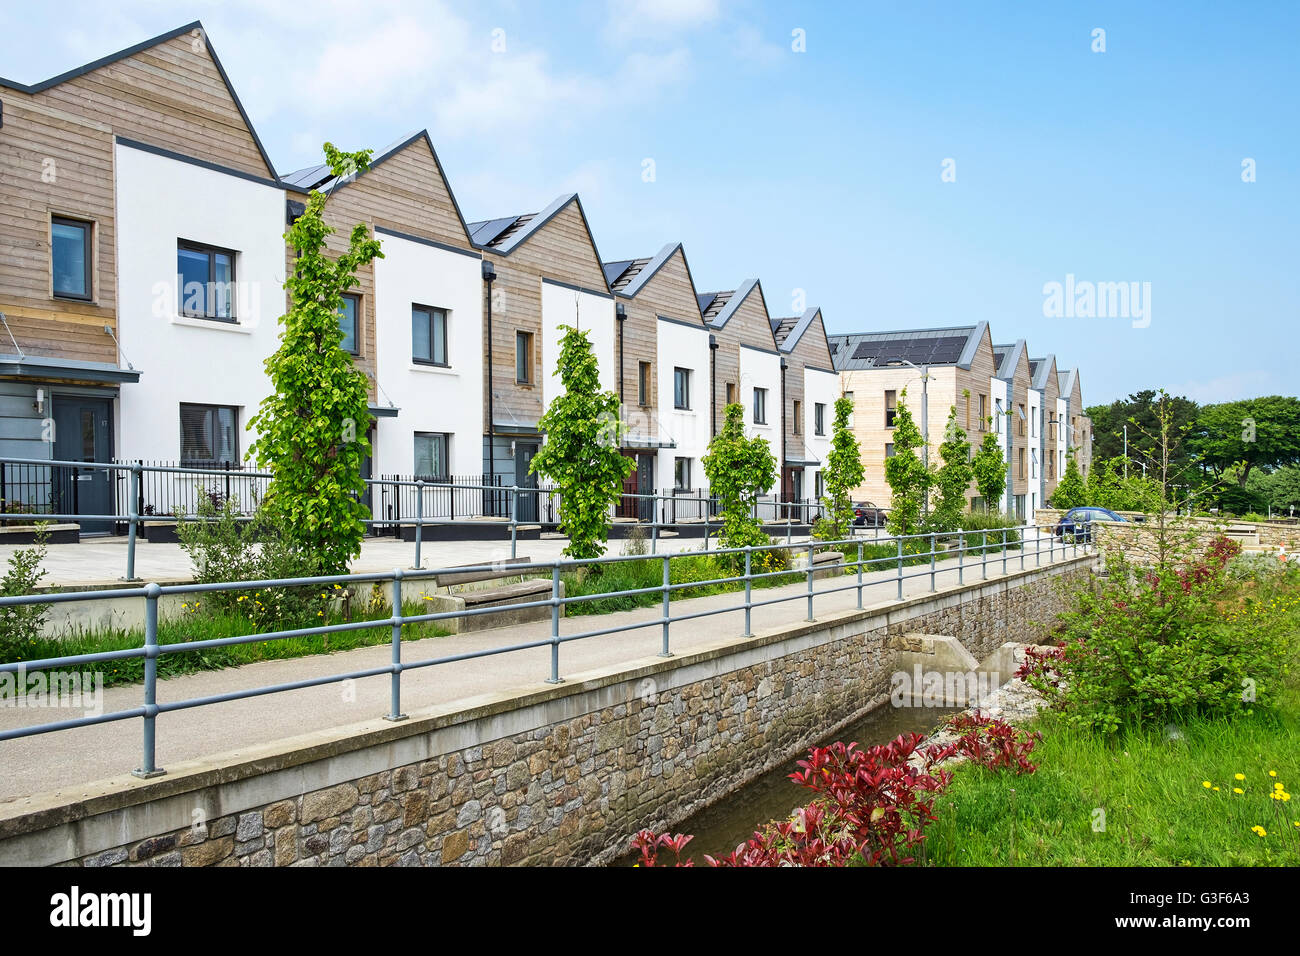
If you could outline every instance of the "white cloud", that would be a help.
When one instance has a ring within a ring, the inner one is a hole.
[[[616,42],[653,37],[672,36],[716,22],[721,16],[721,0],[609,0],[606,36]]]

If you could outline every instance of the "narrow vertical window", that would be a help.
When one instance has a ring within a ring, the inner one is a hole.
[[[91,242],[92,228],[91,223],[54,216],[51,223],[51,246],[52,290],[55,297],[88,300],[92,298],[92,249]]]

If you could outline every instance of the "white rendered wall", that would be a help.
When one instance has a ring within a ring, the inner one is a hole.
[[[562,333],[557,328],[562,325],[575,326],[588,334],[598,361],[602,388],[617,393],[617,368],[615,362],[615,308],[613,300],[603,295],[578,290],[543,280],[541,287],[542,319],[542,362],[541,377],[544,411],[549,409],[550,402],[564,391],[560,377],[554,374],[558,364]]]
[[[677,447],[661,449],[658,453],[656,483],[660,489],[671,489],[674,479],[674,458],[691,458],[691,488],[707,490],[708,486],[701,459],[706,455],[710,438],[710,409],[711,397],[709,333],[703,326],[696,328],[662,320],[657,322],[658,405],[661,438],[675,442]],[[679,367],[691,369],[691,408],[688,412],[674,408],[674,370]]]
[[[118,334],[125,368],[128,359],[141,374],[139,383],[122,386],[119,401],[117,453],[120,457],[175,461],[180,459],[180,403],[238,406],[239,454],[243,457],[253,436],[244,427],[270,389],[263,362],[278,346],[279,318],[285,312],[284,190],[118,144],[115,149]],[[177,289],[177,241],[182,239],[235,250],[236,324],[179,316]]]
[[[802,434],[808,457],[822,463],[817,467],[809,466],[804,469],[804,497],[811,499],[816,495],[815,473],[826,470],[832,446],[833,429],[835,413],[834,405],[840,396],[839,377],[837,373],[804,368],[804,392]],[[824,404],[824,435],[818,436],[815,429],[815,405]]]
[[[450,434],[448,454],[451,475],[472,476],[482,473],[483,384],[482,284],[479,259],[391,235],[380,234],[384,258],[375,260],[376,362],[379,404],[386,404],[389,398],[400,410],[397,417],[378,419],[373,466],[374,473],[412,474],[414,467],[414,436],[417,431]],[[411,309],[413,303],[446,310],[448,368],[418,364],[412,360]]]
[[[779,355],[741,345],[739,350],[740,398],[743,408],[746,434],[767,439],[773,455],[779,459],[781,454],[781,402],[780,359]],[[766,411],[766,424],[755,424],[753,417],[753,392],[755,388],[767,388]],[[778,462],[778,478],[769,493],[779,489],[781,466]]]
[[[1008,463],[1008,479],[998,507],[1004,514],[1011,505],[1011,488],[1010,473],[1011,453],[1008,440],[1010,432],[1009,419],[1005,413],[1009,406],[1010,383],[1000,378],[992,378],[990,382],[990,399],[992,403],[993,427],[1005,459]]]

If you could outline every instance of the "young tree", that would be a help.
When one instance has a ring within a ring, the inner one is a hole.
[[[853,401],[846,397],[842,397],[835,402],[831,449],[823,476],[826,495],[827,515],[819,520],[813,534],[823,540],[841,540],[849,535],[853,518],[853,507],[849,496],[851,491],[862,483],[864,471],[858,442],[848,424],[853,411]]]
[[[971,446],[966,434],[957,423],[956,407],[952,405],[945,429],[944,440],[939,449],[939,455],[942,463],[933,476],[933,483],[938,492],[938,498],[931,513],[929,523],[932,530],[949,531],[959,528],[966,508],[966,494],[974,474],[971,458]]]
[[[1058,509],[1068,509],[1081,506],[1088,503],[1086,499],[1086,486],[1083,480],[1073,453],[1072,449],[1067,452],[1067,461],[1066,468],[1051,498],[1051,504]]]
[[[998,507],[1006,488],[1007,476],[1007,463],[997,434],[990,430],[985,436],[974,456],[972,463],[972,468],[977,488],[985,504],[985,512],[991,512]]]
[[[603,555],[608,537],[608,511],[622,493],[622,483],[633,467],[633,460],[621,454],[618,395],[601,389],[597,362],[588,334],[574,327],[562,326],[559,361],[555,373],[561,377],[565,392],[554,399],[537,425],[547,439],[531,463],[531,471],[549,478],[560,488],[559,521],[570,542],[563,552],[574,559],[591,559]]]
[[[922,436],[906,404],[906,388],[899,393],[895,417],[894,440],[894,454],[885,460],[885,473],[892,492],[888,528],[893,535],[916,534],[920,529],[922,508],[930,491],[932,477],[915,451],[922,446]]]
[[[273,390],[247,425],[258,433],[247,454],[273,474],[263,507],[282,543],[300,560],[304,571],[325,574],[346,573],[348,562],[359,554],[368,511],[362,499],[366,487],[360,471],[370,448],[365,436],[369,426],[368,379],[343,348],[339,315],[343,294],[356,283],[355,271],[382,255],[379,241],[371,237],[364,223],[353,226],[347,250],[331,258],[325,244],[333,229],[325,224],[323,213],[329,194],[313,191],[301,215],[284,236],[297,253],[293,274],[284,281],[291,301],[283,318],[279,349],[264,362]],[[367,170],[372,151],[342,152],[329,143],[323,146],[329,168],[336,177]]]
[[[724,548],[738,548],[770,544],[770,539],[763,533],[761,523],[753,514],[757,497],[773,485],[777,477],[777,464],[766,439],[744,435],[743,406],[735,403],[725,406],[723,426],[709,443],[708,450],[702,461],[710,486],[710,494],[719,500],[723,521],[719,538]]]

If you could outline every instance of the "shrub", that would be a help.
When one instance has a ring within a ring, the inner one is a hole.
[[[1185,555],[1151,568],[1134,567],[1118,552],[1107,556],[1107,575],[1078,593],[1074,607],[1062,615],[1063,643],[1057,654],[1030,656],[1018,674],[1063,712],[1068,722],[1108,733],[1154,721],[1169,721],[1196,714],[1215,716],[1251,711],[1255,705],[1273,706],[1282,690],[1291,636],[1282,621],[1283,604],[1230,593],[1225,569],[1237,546],[1221,538],[1200,558]]]
[[[0,660],[7,662],[23,659],[27,646],[42,637],[48,605],[33,604],[28,605],[0,607]],[[42,565],[47,552],[46,544],[48,533],[45,522],[36,524],[35,540],[31,547],[15,551],[9,558],[8,568],[0,582],[0,595],[7,597],[28,595],[33,593],[44,573]]]

